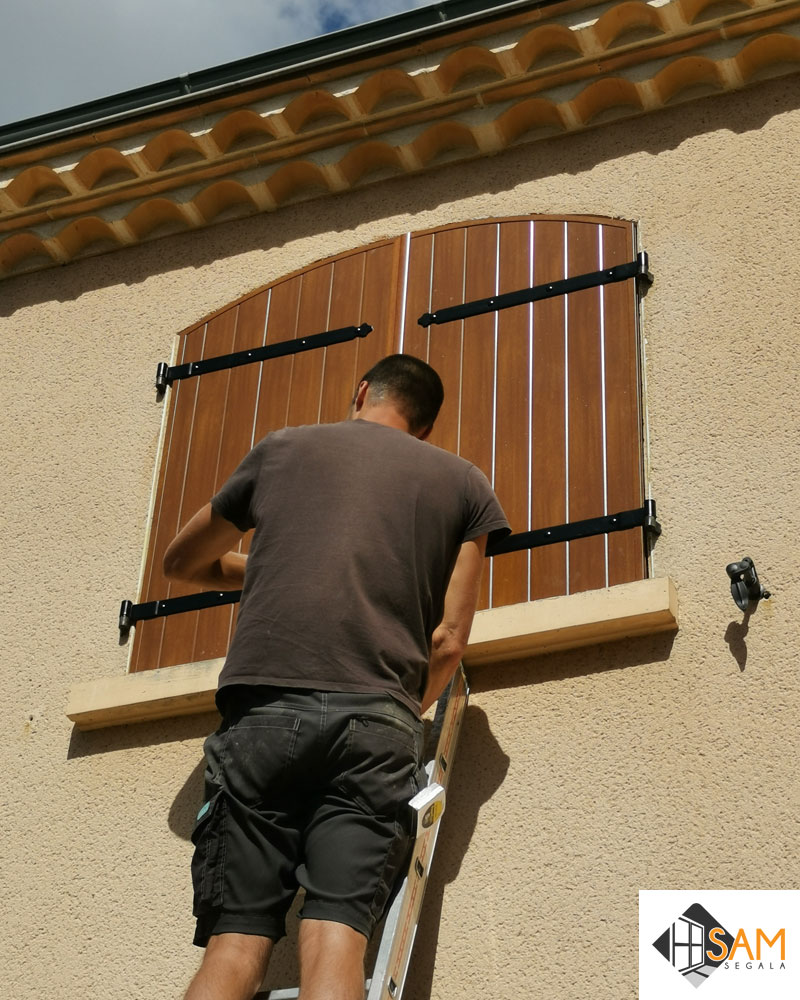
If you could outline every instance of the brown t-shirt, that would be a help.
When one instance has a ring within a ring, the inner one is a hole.
[[[255,528],[248,559],[237,627],[219,682],[221,687],[233,684],[264,684],[332,691],[385,692],[417,711],[426,680],[431,636],[442,617],[445,592],[461,543],[484,534],[500,538],[511,529],[485,475],[465,460],[396,429],[361,419],[336,423],[289,428],[267,435],[247,456],[212,501],[212,508],[243,531]]]

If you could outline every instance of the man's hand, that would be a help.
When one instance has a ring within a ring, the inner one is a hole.
[[[194,515],[168,546],[164,556],[163,567],[165,575],[169,578],[193,583],[205,589],[228,590],[242,589],[247,555],[234,551],[243,535],[236,526],[215,512],[209,503]]]
[[[421,702],[421,713],[425,712],[438,698],[447,685],[462,657],[467,644],[479,595],[487,537],[484,535],[462,544],[446,593],[442,621],[433,633],[427,685]]]

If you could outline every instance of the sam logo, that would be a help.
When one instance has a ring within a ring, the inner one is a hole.
[[[653,946],[695,987],[701,986],[721,964],[726,969],[753,968],[785,968],[785,927],[770,938],[763,929],[757,928],[752,946],[744,929],[739,929],[734,938],[701,904],[695,903],[653,942]],[[779,948],[780,959],[779,964],[773,948]]]
[[[734,943],[734,937],[700,904],[694,903],[669,928],[653,942],[653,946],[695,987],[702,985],[715,970],[725,961]],[[719,950],[724,947],[724,953]]]

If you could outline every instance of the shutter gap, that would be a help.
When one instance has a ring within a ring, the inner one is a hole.
[[[295,366],[298,356],[294,354],[291,359],[291,368],[289,380],[289,392],[287,393],[285,413],[283,419],[283,425],[287,427],[289,420],[289,416],[291,405],[292,392],[294,384]],[[299,315],[303,296],[303,288],[305,283],[306,273],[304,273],[300,276],[299,283],[299,290],[296,303],[294,322],[294,338],[297,338],[298,332]]]
[[[569,457],[569,340],[568,332],[569,314],[569,304],[568,295],[563,297],[564,303],[564,404],[565,408],[564,419],[565,488],[565,523],[569,522],[570,505],[569,484],[570,480]],[[569,270],[568,257],[568,246],[569,234],[568,223],[564,221],[563,258],[563,277],[567,279]],[[570,542],[565,542],[565,549],[566,595],[570,594]]]
[[[534,351],[534,305],[531,301],[528,305],[528,417],[527,421],[528,435],[528,463],[527,530],[532,530],[533,476],[533,419]],[[532,219],[529,224],[529,286],[533,288],[534,280],[534,250],[535,242],[534,223]],[[527,600],[530,601],[532,596],[532,558],[529,552],[527,562]]]
[[[363,255],[363,265],[361,271],[361,279],[359,292],[358,313],[359,322],[364,317],[364,296],[367,279],[367,265],[369,260],[369,256]],[[351,379],[355,390],[357,386],[356,380],[360,378],[361,372],[360,356],[361,352],[361,340],[357,340],[353,360],[353,371]]]
[[[436,238],[436,233],[433,233],[431,241],[429,281],[428,306],[428,311],[432,311],[432,292],[434,276],[434,265]],[[431,333],[429,327],[426,331],[426,362],[430,363],[430,341]]]
[[[257,423],[257,419],[260,403],[262,382],[263,378],[265,362],[261,361],[259,365],[259,373],[256,392],[253,415],[253,420],[250,438],[250,448],[254,448]],[[272,292],[272,287],[267,292],[267,300],[264,323],[262,334],[262,347],[266,346],[267,334],[267,330],[269,321]]]
[[[492,408],[492,438],[491,461],[491,484],[494,489],[496,479],[497,419],[497,398],[499,313],[494,312],[494,370]],[[494,295],[499,295],[500,247],[500,225],[498,222],[495,227],[495,280]],[[490,562],[489,602],[489,608],[494,607],[494,562],[493,558]]]
[[[605,288],[601,285],[599,289],[599,320],[601,379],[600,404],[601,408],[601,429],[603,472],[603,516],[608,515],[608,458],[607,435],[606,380],[605,333]],[[598,225],[598,269],[602,269],[604,265],[604,234],[603,225]],[[604,539],[605,586],[609,587],[609,536],[605,534]]]
[[[323,391],[325,380],[328,347],[323,348],[322,364],[320,376],[318,405],[317,416],[317,423],[321,423],[323,395]],[[328,301],[326,313],[326,318],[324,326],[325,330],[330,329],[331,304],[336,266],[335,261],[330,268],[330,274],[328,294]]]
[[[411,240],[411,233],[410,231],[405,234],[403,279],[399,331],[399,342],[398,353],[404,353],[405,331],[408,289],[409,271]],[[363,290],[362,292],[362,303],[363,301]]]
[[[460,327],[459,381],[458,415],[457,432],[457,454],[461,456],[461,432],[463,412],[463,386],[465,351],[465,320],[460,320]],[[465,301],[466,293],[467,247],[467,230],[464,226],[463,233],[462,274],[462,301]]]

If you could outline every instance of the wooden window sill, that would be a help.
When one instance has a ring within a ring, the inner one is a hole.
[[[518,659],[605,642],[677,629],[677,593],[671,578],[657,578],[619,585],[611,588],[481,611],[476,615],[464,661],[466,668]],[[214,710],[214,693],[224,659],[220,658],[81,683],[71,689],[65,714],[82,731],[184,715],[198,714]]]

